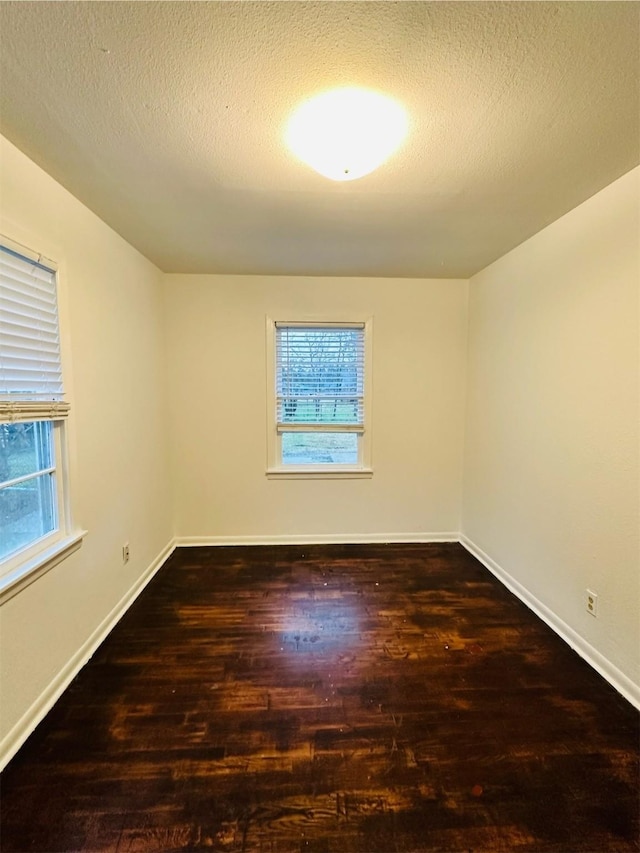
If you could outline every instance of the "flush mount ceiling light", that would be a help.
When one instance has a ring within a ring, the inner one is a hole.
[[[392,99],[375,91],[350,87],[325,92],[307,100],[293,113],[286,127],[285,138],[287,145],[297,157],[323,176],[336,181],[347,181],[362,177],[376,169],[396,151],[406,136],[408,125],[407,113],[402,106]]]

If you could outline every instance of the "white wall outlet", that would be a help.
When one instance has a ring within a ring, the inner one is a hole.
[[[129,563],[130,555],[130,549],[128,541],[122,547],[122,560],[123,564]]]
[[[586,591],[586,609],[592,616],[597,617],[597,602],[598,598],[598,594],[588,589]]]

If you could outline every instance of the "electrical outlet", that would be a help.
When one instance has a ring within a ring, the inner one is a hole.
[[[597,593],[587,589],[586,592],[586,609],[592,616],[597,617],[597,601],[598,597]]]
[[[122,560],[123,564],[129,563],[130,555],[130,550],[129,543],[125,543],[122,547]]]

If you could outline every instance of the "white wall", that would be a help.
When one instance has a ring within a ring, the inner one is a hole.
[[[504,572],[529,602],[636,702],[640,702],[639,409],[638,289],[639,285],[639,169],[634,170],[477,275],[470,281],[468,394],[463,515],[463,533],[499,573]],[[594,619],[585,609],[586,588],[598,593],[598,616]]]
[[[172,441],[178,539],[199,538],[219,541],[364,540],[371,538],[428,538],[442,534],[456,537],[459,530],[466,337],[467,281],[433,280],[170,275],[165,277],[170,398],[172,407]],[[373,318],[373,367],[372,480],[275,480],[265,478],[267,458],[265,317],[290,320],[326,313],[349,317]]]
[[[71,498],[76,523],[88,532],[81,549],[8,601],[0,609],[0,758],[12,750],[81,660],[91,640],[120,601],[126,597],[172,539],[169,471],[164,397],[165,365],[160,272],[12,145],[0,138],[2,202],[0,232],[60,263],[61,322],[66,379],[72,409],[70,417],[72,464]],[[123,567],[120,548],[126,540],[131,544],[131,562]]]

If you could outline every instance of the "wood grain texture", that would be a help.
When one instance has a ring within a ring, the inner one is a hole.
[[[139,598],[2,775],[2,851],[107,851],[130,853],[157,851],[325,851],[329,853],[412,851],[638,851],[639,839],[638,765],[640,736],[639,714],[459,545],[179,548]]]

